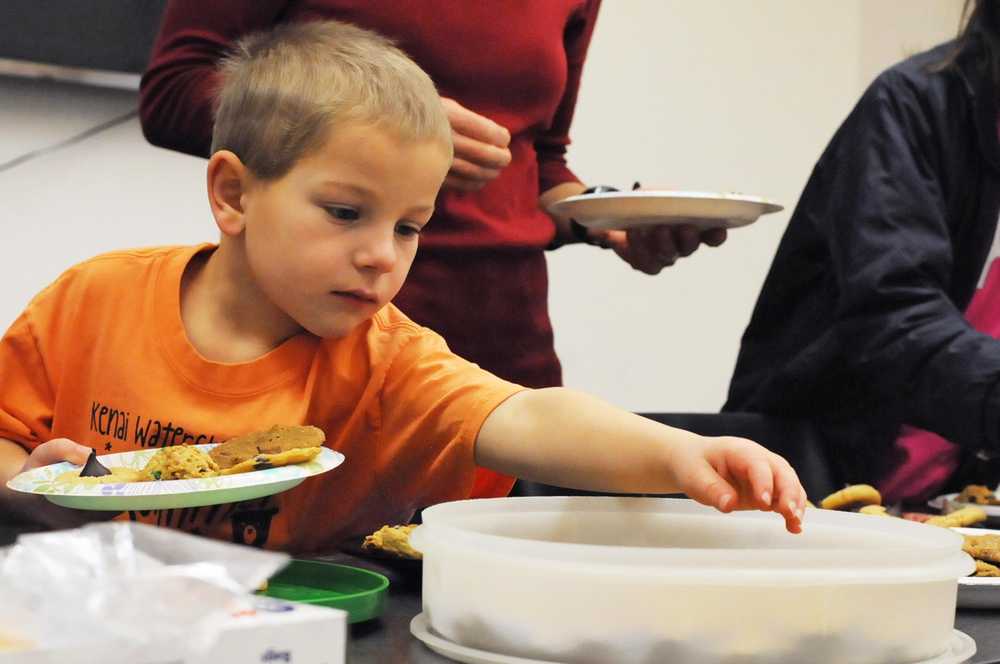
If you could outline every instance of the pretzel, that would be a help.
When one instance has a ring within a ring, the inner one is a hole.
[[[866,505],[858,509],[859,513],[876,516],[891,517],[884,506],[880,505]]]
[[[974,525],[987,519],[987,514],[981,508],[970,506],[955,511],[945,515],[932,517],[925,522],[930,525],[945,527],[966,527]]]
[[[821,509],[838,510],[849,510],[861,506],[881,504],[881,495],[874,487],[865,484],[849,486],[834,493],[823,499],[820,505]]]

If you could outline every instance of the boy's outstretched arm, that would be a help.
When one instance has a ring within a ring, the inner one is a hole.
[[[497,407],[483,424],[476,442],[476,464],[518,477],[566,487],[597,491],[637,493],[663,493],[682,492],[696,500],[725,512],[740,509],[757,509],[780,512],[790,532],[800,532],[806,496],[795,472],[783,458],[748,440],[731,437],[706,437],[667,426],[620,409],[591,396],[564,388],[548,388],[519,392]]]

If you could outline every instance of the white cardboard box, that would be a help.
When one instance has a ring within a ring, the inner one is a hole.
[[[264,664],[290,663],[295,664],[344,664],[346,656],[347,613],[337,609],[287,602],[265,597],[254,597],[253,608],[234,614],[209,652],[202,656],[186,660],[183,664],[259,663]]]
[[[225,625],[211,649],[203,655],[182,660],[163,660],[151,659],[140,664],[338,664],[346,664],[347,614],[342,610],[287,602],[271,598],[254,596],[249,598],[248,607],[233,614]],[[81,648],[75,652],[36,650],[18,653],[0,654],[0,664],[68,664],[101,661],[104,654]]]

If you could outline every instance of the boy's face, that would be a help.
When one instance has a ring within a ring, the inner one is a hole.
[[[400,139],[391,132],[370,126],[349,124],[332,132],[323,148],[299,160],[285,176],[269,182],[255,181],[242,197],[247,262],[255,282],[276,307],[310,333],[327,339],[344,336],[387,304],[400,290],[417,251],[419,232],[431,217],[437,193],[451,164],[447,146],[435,140],[416,141]]]

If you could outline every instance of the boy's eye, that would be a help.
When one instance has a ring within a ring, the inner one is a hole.
[[[404,237],[416,237],[420,235],[422,229],[420,226],[413,224],[403,223],[398,225],[397,224],[396,233]]]
[[[359,219],[360,215],[359,211],[356,209],[348,206],[332,205],[328,205],[323,207],[330,216],[336,219],[346,221],[353,221]]]

